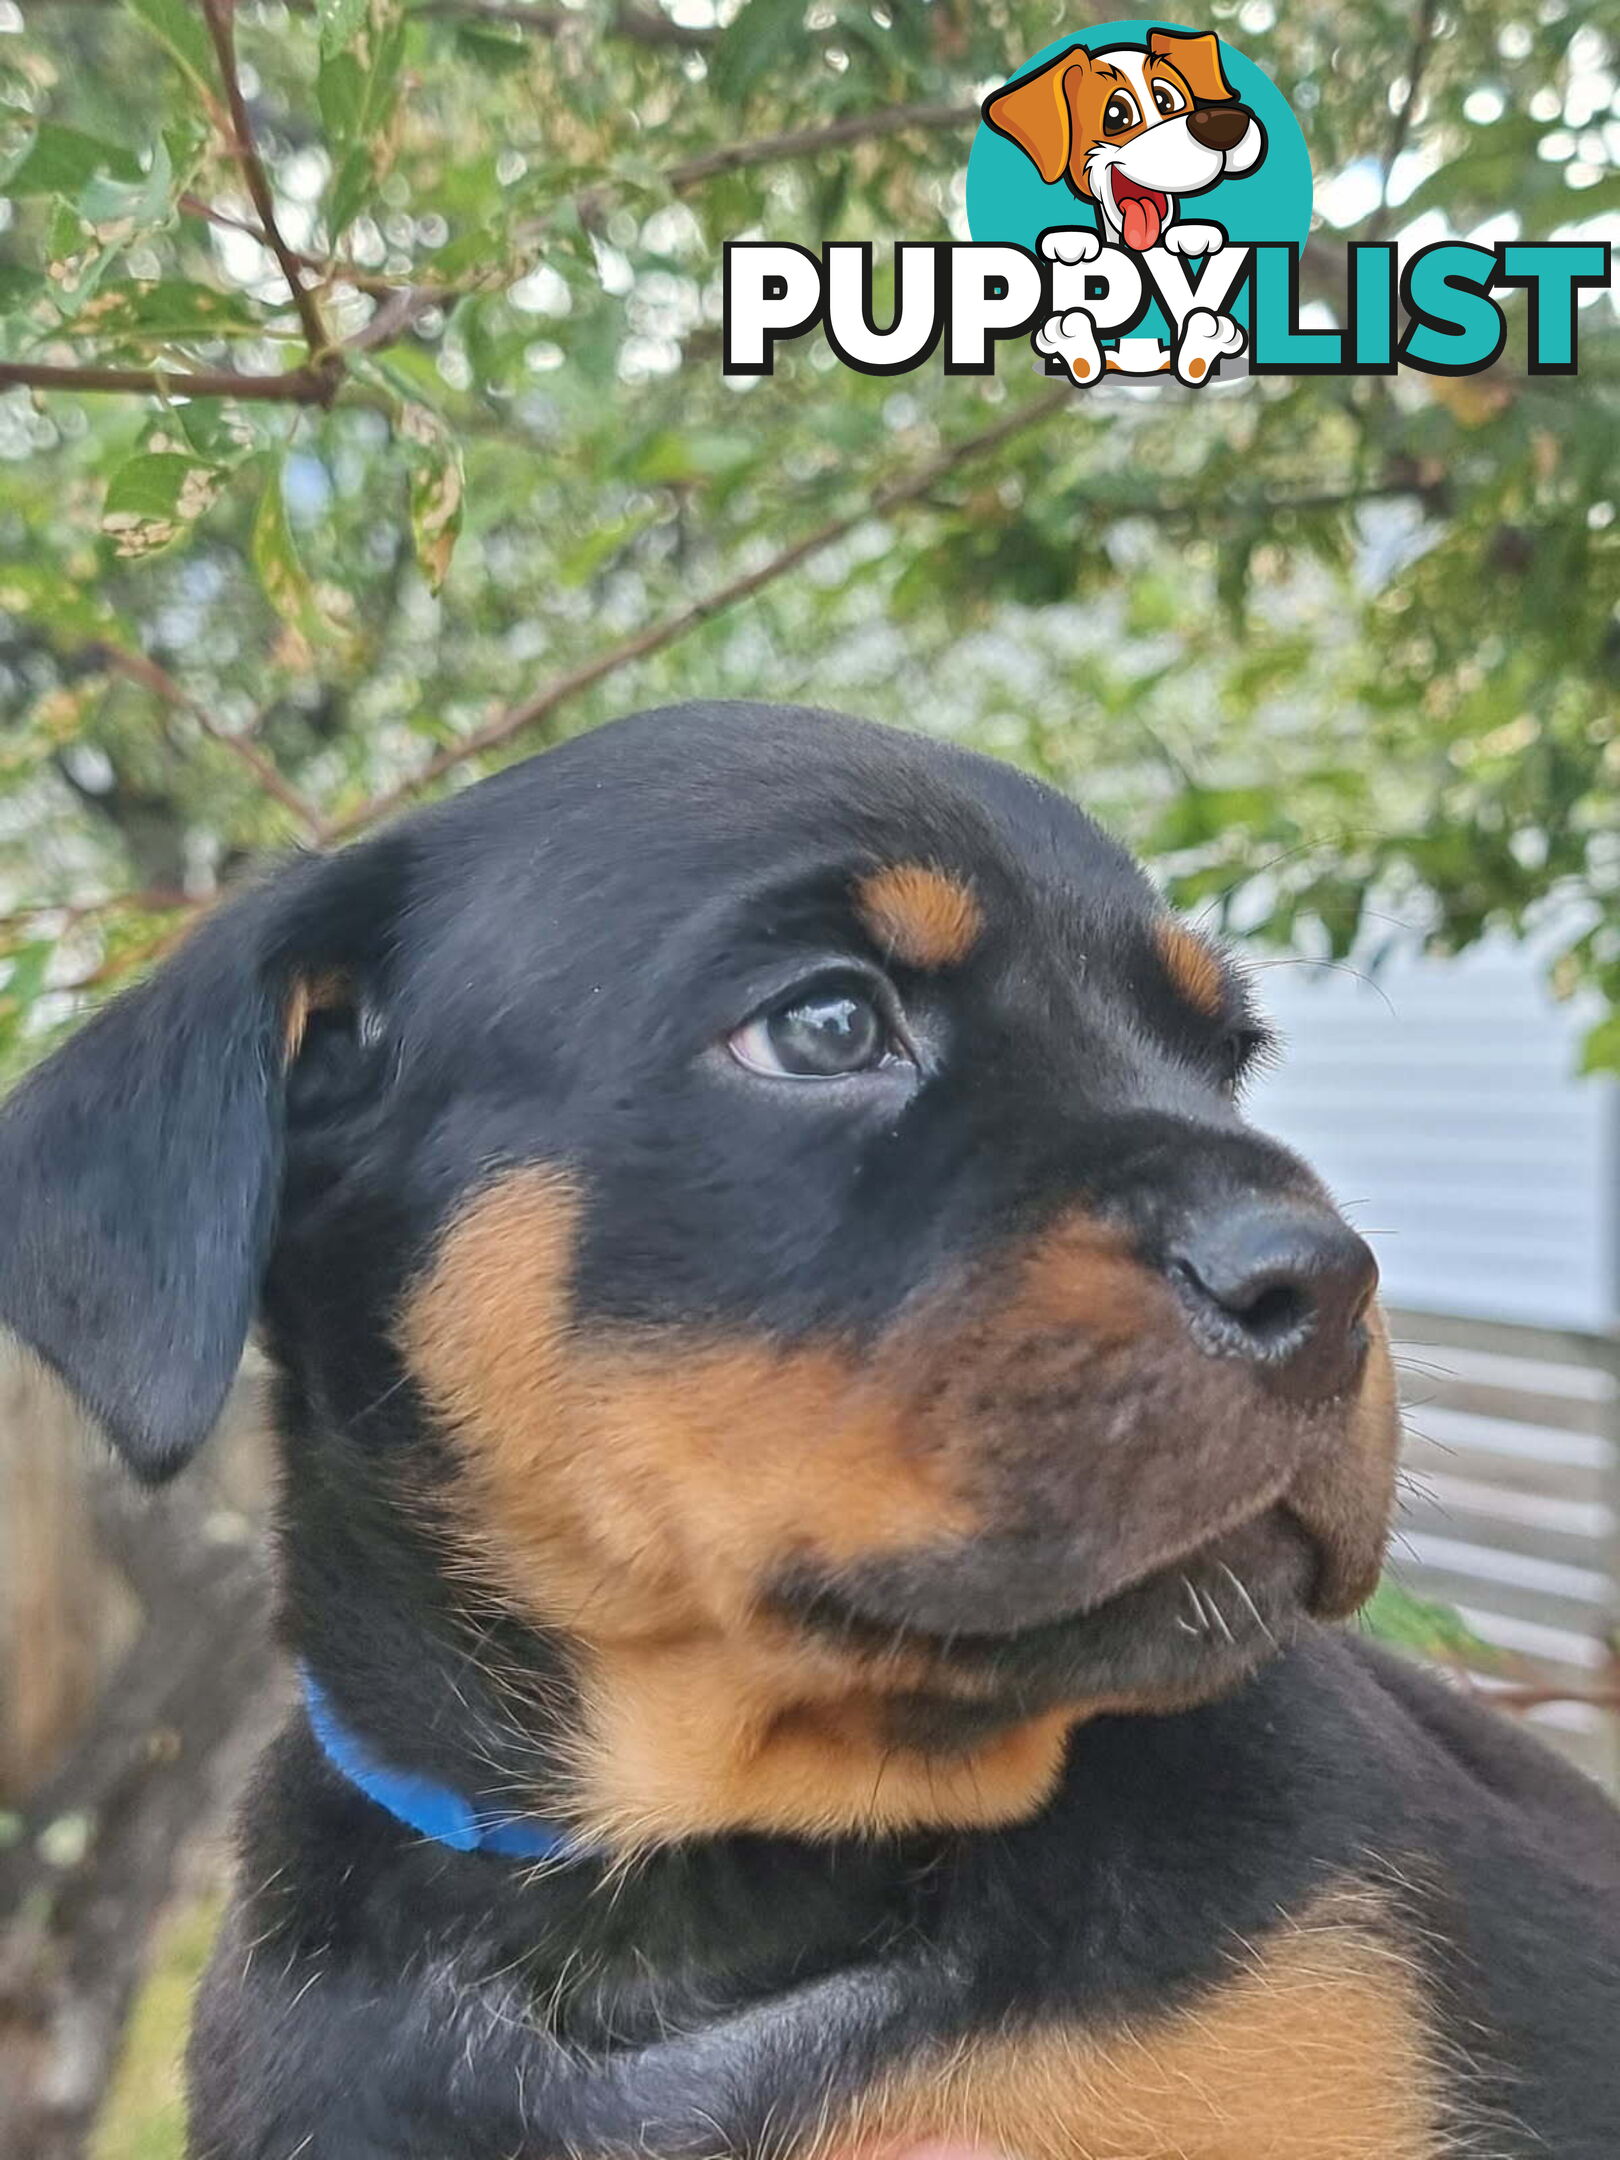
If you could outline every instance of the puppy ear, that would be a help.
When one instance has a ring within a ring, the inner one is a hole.
[[[1196,103],[1233,102],[1236,97],[1222,70],[1218,37],[1211,33],[1186,33],[1155,29],[1148,36],[1148,49],[1153,56],[1170,61],[1181,75]]]
[[[1073,144],[1073,120],[1066,84],[1070,74],[1083,74],[1091,65],[1086,49],[1076,46],[1031,75],[1009,84],[989,97],[981,110],[987,124],[1016,144],[1031,159],[1048,185],[1062,177],[1068,166]]]
[[[0,1320],[57,1371],[142,1477],[154,1482],[173,1472],[194,1452],[219,1415],[244,1347],[274,1231],[282,1167],[285,1075],[311,1008],[325,996],[346,956],[334,950],[331,883],[347,859],[308,862],[214,914],[154,978],[108,1005],[26,1080],[0,1114]]]

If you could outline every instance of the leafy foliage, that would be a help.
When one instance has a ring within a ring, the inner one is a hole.
[[[1310,951],[1344,954],[1391,916],[1449,946],[1552,905],[1567,930],[1556,979],[1620,1005],[1620,867],[1615,834],[1620,339],[1609,299],[1585,310],[1578,379],[1528,377],[1520,318],[1489,377],[1257,382],[1190,396],[1055,397],[1019,350],[994,380],[858,377],[811,339],[784,351],[773,379],[730,385],[719,374],[718,249],[745,231],[803,240],[961,234],[961,178],[976,99],[1054,33],[1034,0],[510,0],[128,0],[34,12],[0,59],[0,687],[0,1059],[21,1063],[70,1009],[139,968],[253,855],[361,830],[382,810],[634,704],[697,693],[807,697],[975,739],[1076,790],[1163,863],[1180,897]],[[1271,71],[1306,123],[1327,218],[1305,260],[1310,291],[1331,304],[1351,237],[1594,233],[1615,215],[1615,54],[1587,10],[1480,0],[1449,16],[1432,0],[1334,10],[1217,0],[1208,18]],[[1592,1060],[1620,1066],[1620,1017],[1593,1032]]]

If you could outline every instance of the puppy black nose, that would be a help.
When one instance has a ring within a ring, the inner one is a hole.
[[[1170,1273],[1187,1305],[1195,1338],[1212,1354],[1241,1357],[1263,1368],[1271,1385],[1302,1398],[1321,1398],[1340,1391],[1354,1379],[1367,1349],[1363,1317],[1377,1282],[1377,1266],[1367,1244],[1326,1207],[1298,1201],[1249,1201],[1193,1224],[1168,1254]]]
[[[1223,153],[1234,149],[1248,129],[1251,115],[1244,106],[1234,104],[1193,109],[1187,123],[1189,132],[1201,147]]]

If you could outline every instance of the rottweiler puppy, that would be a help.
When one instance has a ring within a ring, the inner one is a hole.
[[[177,1470],[210,1430],[256,1314],[278,1375],[284,1628],[305,1692],[245,1805],[239,1890],[202,1995],[190,2060],[195,2160],[810,2160],[968,2134],[1034,2160],[1611,2160],[1620,2150],[1620,1823],[1594,1789],[1510,1728],[1341,1629],[1379,1573],[1398,1431],[1372,1258],[1303,1163],[1244,1122],[1241,1084],[1267,1040],[1234,963],[1165,909],[1130,858],[1058,793],[962,749],[808,710],[693,704],[623,721],[507,771],[332,858],[304,860],[215,914],[156,976],[103,1011],[23,1086],[1,1121],[0,1309],[150,1480]]]

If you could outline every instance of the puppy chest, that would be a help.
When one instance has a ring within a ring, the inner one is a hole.
[[[1231,1977],[1177,2010],[1104,2029],[1045,2023],[978,2036],[889,2072],[797,2150],[796,2160],[884,2160],[921,2140],[963,2140],[1027,2160],[1437,2160],[1463,2149],[1443,2126],[1457,2120],[1427,2032],[1415,1974],[1399,1954],[1369,1935],[1336,1929],[1288,1932]]]

